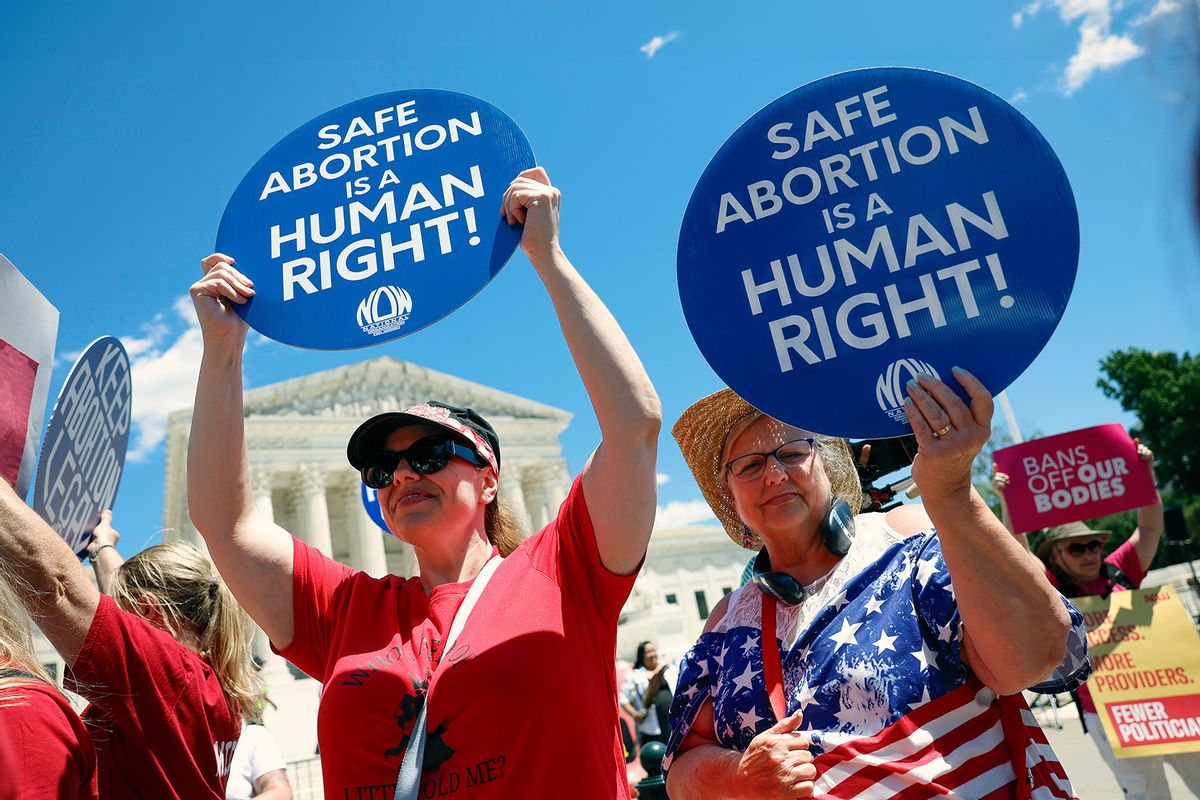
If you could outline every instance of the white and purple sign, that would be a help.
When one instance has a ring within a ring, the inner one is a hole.
[[[43,441],[34,488],[34,508],[78,555],[82,556],[102,510],[112,507],[122,474],[129,436],[131,404],[131,375],[128,355],[118,339],[108,336],[95,340],[77,360],[59,393]]]
[[[1062,167],[1044,138],[1014,107],[984,89],[949,75],[907,68],[873,68],[834,75],[799,88],[759,111],[730,137],[705,170],[688,204],[680,235],[677,266],[681,302],[691,333],[709,364],[728,385],[763,412],[813,432],[853,438],[888,438],[910,432],[903,407],[906,381],[918,372],[940,376],[958,391],[949,371],[956,365],[972,371],[993,393],[1004,389],[1032,362],[1054,331],[1070,297],[1078,262],[1079,234],[1074,199]]]
[[[392,92],[362,99],[328,112],[299,127],[270,149],[246,175],[227,205],[218,230],[217,250],[234,258],[238,269],[255,282],[255,296],[246,304],[233,306],[248,324],[266,336],[288,344],[315,349],[349,349],[382,343],[414,332],[446,316],[474,296],[498,273],[519,244],[521,228],[507,225],[500,212],[502,195],[514,177],[536,164],[531,148],[519,127],[500,110],[478,98],[450,91],[425,89]]]

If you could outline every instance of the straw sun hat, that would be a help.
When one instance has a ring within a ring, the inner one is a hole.
[[[704,497],[732,540],[743,547],[756,550],[762,547],[763,541],[740,520],[723,480],[723,460],[725,445],[731,436],[744,430],[763,414],[730,389],[724,389],[697,401],[684,412],[672,428],[673,435]],[[856,512],[861,506],[861,489],[846,440],[814,435],[826,462],[833,494],[847,500]],[[848,469],[828,470],[831,461],[845,464]]]
[[[1037,549],[1036,555],[1044,561],[1047,559],[1053,546],[1058,542],[1069,540],[1086,538],[1090,539],[1097,538],[1106,539],[1111,535],[1111,531],[1090,529],[1084,522],[1071,522],[1048,529],[1044,538]]]

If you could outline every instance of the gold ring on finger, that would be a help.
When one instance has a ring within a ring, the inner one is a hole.
[[[938,430],[932,432],[933,438],[938,439],[944,437],[947,433],[951,431],[953,426],[949,424]]]

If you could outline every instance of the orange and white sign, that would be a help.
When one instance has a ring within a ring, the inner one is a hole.
[[[1072,599],[1084,615],[1094,673],[1087,683],[1108,738],[1118,758],[1136,757],[1200,751],[1200,635],[1171,585],[1113,593],[1106,600],[1096,596]]]

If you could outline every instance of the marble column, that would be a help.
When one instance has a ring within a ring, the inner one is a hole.
[[[183,529],[180,533],[182,539],[196,547],[205,557],[211,559],[205,540],[199,533],[191,519],[190,514],[186,490],[182,497],[182,519]]]
[[[547,524],[557,513],[567,493],[566,473],[563,465],[550,462],[540,462],[527,469],[524,474],[526,503],[530,506],[531,520],[535,531]]]
[[[300,514],[303,524],[306,542],[328,556],[332,558],[332,544],[327,501],[325,491],[326,486],[324,471],[318,464],[302,464],[298,469],[297,484],[301,503]]]
[[[546,485],[546,493],[551,515],[557,514],[559,508],[566,498],[570,487],[570,477],[567,472],[565,464],[560,463],[552,466]]]
[[[274,521],[274,512],[272,496],[272,478],[269,465],[264,464],[251,464],[250,468],[253,497],[257,512],[265,518]]]
[[[502,467],[499,486],[499,498],[516,517],[524,529],[528,531],[530,527],[530,520],[521,479],[520,468],[515,464],[510,464]]]
[[[349,485],[343,486],[341,492],[347,521],[349,526],[348,536],[349,546],[349,565],[374,577],[381,577],[387,574],[387,567],[383,536],[386,535],[367,514],[361,499],[361,485],[357,481]]]
[[[253,654],[259,662],[264,679],[268,684],[281,680],[291,680],[292,676],[283,658],[271,650],[268,636],[257,624],[252,622],[254,631],[252,645]],[[251,464],[252,489],[256,511],[262,518],[274,522],[272,494],[272,478],[270,468],[267,464]]]
[[[532,531],[536,532],[545,526],[549,519],[549,514],[545,499],[544,493],[540,484],[534,484],[525,488],[525,495]]]

